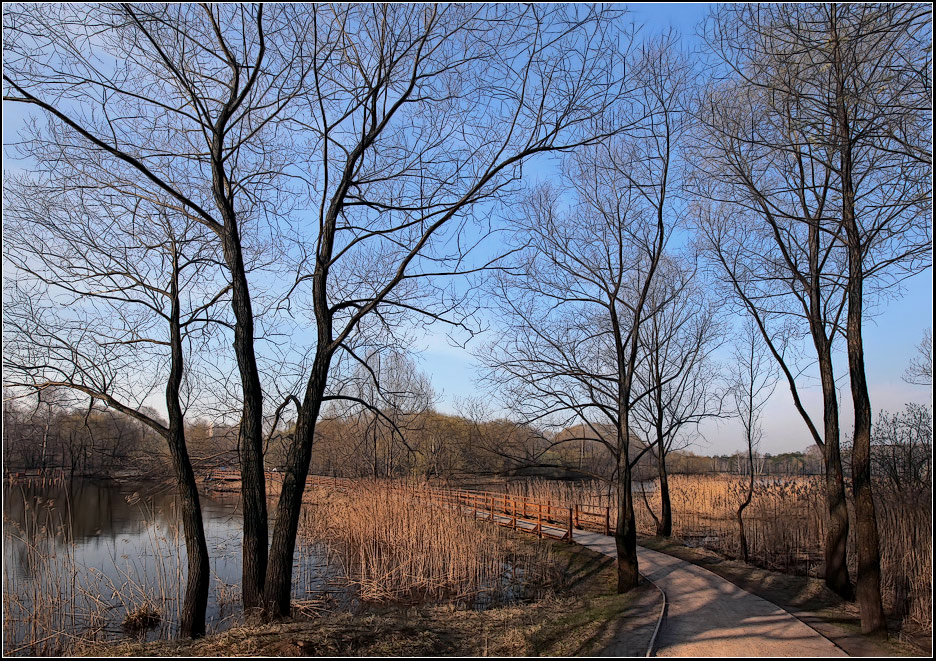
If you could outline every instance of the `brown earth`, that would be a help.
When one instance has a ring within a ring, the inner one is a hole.
[[[522,543],[550,543],[565,580],[536,601],[478,611],[456,607],[452,604],[373,608],[363,614],[338,613],[271,624],[239,627],[196,641],[177,641],[146,643],[124,642],[90,647],[82,651],[87,656],[513,656],[568,656],[597,655],[641,656],[645,655],[663,600],[652,584],[644,582],[639,588],[625,595],[616,595],[616,575],[612,559],[580,546],[552,540],[540,541],[515,532]]]

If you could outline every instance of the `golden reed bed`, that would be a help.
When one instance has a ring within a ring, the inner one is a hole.
[[[471,602],[496,600],[515,594],[521,585],[545,584],[552,564],[547,547],[516,543],[502,528],[475,519],[467,513],[444,507],[430,506],[420,487],[362,480],[346,491],[311,488],[308,492],[300,526],[300,538],[325,540],[335,553],[329,561],[338,565],[348,582],[357,588],[360,598],[367,601],[386,601],[436,599],[463,599]]]
[[[751,562],[764,567],[805,574],[821,572],[826,521],[822,480],[820,476],[760,478],[756,483],[753,501],[743,514]],[[882,587],[885,603],[896,616],[925,628],[932,627],[932,506],[930,498],[912,498],[880,487],[875,495],[882,554]],[[739,557],[741,549],[735,512],[746,491],[746,478],[731,476],[672,475],[669,479],[673,512],[673,536],[691,545],[701,546],[733,558]],[[575,503],[612,507],[611,520],[615,520],[616,507],[607,486],[597,482],[564,482],[535,480],[510,485],[510,490],[565,505]],[[649,509],[659,512],[659,493],[655,482],[650,482],[643,490],[635,484],[635,512],[639,533],[655,535],[656,526]],[[853,518],[848,550],[851,574],[855,575],[856,555]]]

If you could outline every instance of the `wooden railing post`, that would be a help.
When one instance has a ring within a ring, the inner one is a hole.
[[[538,535],[541,539],[543,537],[542,526],[542,504],[538,502],[537,507],[537,529]]]
[[[610,507],[608,506],[604,509],[606,510],[605,515],[605,534],[610,536]]]
[[[570,542],[574,541],[573,540],[573,509],[570,505],[569,509],[568,528],[568,537]]]
[[[575,527],[580,527],[579,506],[580,505],[576,503],[574,507],[575,519]]]

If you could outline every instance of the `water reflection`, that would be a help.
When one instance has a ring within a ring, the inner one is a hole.
[[[119,635],[125,614],[146,603],[155,604],[162,616],[159,626],[145,634],[146,638],[165,637],[175,634],[187,561],[178,501],[171,489],[155,484],[124,485],[76,480],[66,486],[4,485],[4,561],[5,651],[14,651],[26,642],[50,635],[71,636],[92,633],[94,637]],[[208,625],[211,632],[229,627],[240,612],[238,585],[241,577],[241,518],[238,495],[203,496],[201,500],[212,578],[208,609]],[[322,550],[314,545],[298,549],[295,592],[304,597],[318,589],[327,589],[331,581]]]

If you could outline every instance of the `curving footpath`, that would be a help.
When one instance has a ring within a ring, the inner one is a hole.
[[[847,656],[840,648],[808,626],[779,607],[740,588],[710,571],[666,554],[638,547],[640,573],[660,588],[666,594],[667,610],[654,646],[657,656],[707,657],[791,656],[808,657]],[[603,554],[616,557],[615,543],[612,537],[575,529],[574,541]]]
[[[672,556],[638,546],[639,572],[663,592],[666,606],[655,638],[648,632],[650,647],[646,655],[678,657],[841,657],[848,656],[841,648],[780,607],[739,587],[708,570]],[[574,528],[573,541],[610,557],[616,557],[616,546],[613,537]],[[505,524],[512,520],[508,517],[467,507],[477,516]],[[545,523],[541,532],[552,537],[561,537],[567,530]],[[612,645],[603,655],[633,654],[631,650]],[[531,532],[536,530],[536,524],[528,521],[516,521],[516,526]]]

